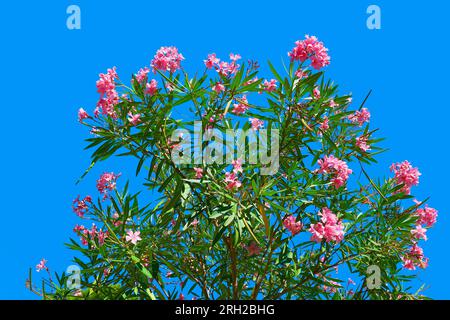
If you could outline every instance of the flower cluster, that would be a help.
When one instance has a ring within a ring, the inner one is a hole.
[[[264,121],[260,120],[256,118],[249,118],[249,120],[251,124],[252,130],[256,131],[264,127]]]
[[[112,172],[108,173],[103,173],[97,181],[97,189],[100,193],[104,195],[105,200],[108,196],[108,192],[114,190],[116,186],[116,181],[120,174],[117,175]]]
[[[339,242],[343,240],[344,236],[344,227],[335,214],[328,208],[324,207],[320,213],[319,211],[319,216],[321,216],[320,222],[315,224],[311,224],[309,231],[312,235],[310,241],[321,242],[324,238],[326,242]]]
[[[148,67],[145,67],[140,69],[136,75],[135,73],[135,79],[136,79],[138,83],[142,83],[147,81],[148,74],[150,70]]]
[[[297,234],[302,230],[303,226],[304,225],[300,222],[301,221],[297,222],[295,217],[291,215],[288,215],[283,221],[283,226],[293,234],[291,235],[295,235]]]
[[[103,231],[102,229],[98,229],[96,225],[94,224],[93,223],[91,229],[87,229],[85,226],[81,225],[76,225],[73,230],[76,233],[80,236],[80,240],[82,244],[87,246],[89,244],[89,240],[93,241],[97,240],[99,245],[101,246],[104,244],[105,240],[109,235],[108,231]]]
[[[87,195],[83,200],[80,200],[80,196],[73,200],[73,204],[72,207],[73,211],[78,215],[76,216],[82,217],[87,213],[88,209],[89,209],[88,204],[92,204],[92,200],[91,196]]]
[[[364,123],[369,122],[370,118],[370,113],[367,108],[362,108],[359,112],[359,110],[355,112],[355,113],[348,116],[348,118],[351,122],[356,123],[361,127]]]
[[[228,190],[232,190],[240,188],[242,184],[240,180],[238,179],[237,174],[243,172],[242,165],[242,159],[232,160],[233,169],[232,172],[226,172],[224,182],[226,183],[226,187]]]
[[[356,145],[361,151],[366,152],[370,150],[371,148],[369,144],[368,146],[368,138],[365,136],[361,136],[356,138]]]
[[[229,56],[231,61],[230,62],[220,61],[220,59],[216,57],[216,53],[213,53],[208,55],[208,59],[204,60],[205,66],[209,69],[213,68],[214,67],[217,72],[222,76],[227,76],[232,75],[236,73],[240,66],[240,65],[235,62],[240,59],[242,57],[238,54],[229,53],[231,54]]]
[[[306,35],[306,39],[301,41],[296,41],[295,44],[296,45],[288,55],[293,61],[298,60],[302,62],[307,61],[305,60],[310,59],[311,65],[314,69],[318,70],[330,64],[330,58],[327,52],[328,50],[323,43],[319,41],[315,36]]]
[[[178,52],[178,48],[172,46],[170,47],[161,47],[156,53],[152,61],[151,62],[151,66],[154,72],[157,70],[164,71],[168,71],[172,74],[181,68],[181,61],[185,59],[182,54]]]
[[[151,96],[155,94],[157,92],[158,88],[157,89],[158,82],[154,79],[153,79],[148,83],[146,83],[145,93],[150,95]]]
[[[323,174],[332,174],[335,176],[330,180],[335,188],[339,188],[345,184],[349,176],[352,172],[352,170],[348,168],[347,163],[337,158],[332,155],[326,156],[322,159],[318,160],[319,167],[318,173]]]
[[[425,269],[428,265],[428,263],[429,259],[424,257],[423,249],[416,244],[418,243],[414,243],[412,247],[410,247],[409,251],[406,255],[402,257],[402,260],[404,268],[410,270],[415,270],[417,266],[418,267]]]
[[[421,225],[426,225],[427,227],[431,227],[436,223],[437,219],[437,210],[427,206],[429,205],[425,205],[425,208],[421,208],[417,209],[415,213],[418,217],[417,223]]]
[[[248,101],[246,95],[243,95],[242,97],[238,99],[238,103],[234,104],[233,103],[233,108],[232,113],[239,115],[245,113],[249,108]]]
[[[276,90],[277,88],[277,81],[274,79],[269,80],[271,81],[265,80],[263,84],[264,90],[266,90],[268,92],[272,92]]]
[[[413,168],[409,162],[406,160],[400,163],[396,163],[392,164],[390,170],[394,172],[395,176],[394,177],[395,182],[400,185],[404,185],[400,191],[405,193],[409,195],[412,186],[417,186],[419,183],[419,177],[421,174],[417,168]]]
[[[87,112],[82,108],[81,107],[78,111],[78,121],[81,122],[85,119],[89,118],[89,116]]]
[[[95,109],[94,114],[97,118],[100,113],[100,110],[103,115],[111,116],[110,117],[116,120],[117,116],[114,108],[119,102],[119,97],[116,88],[115,79],[119,79],[114,66],[112,69],[108,69],[106,74],[99,74],[100,79],[96,83],[98,93],[100,93],[100,98]]]

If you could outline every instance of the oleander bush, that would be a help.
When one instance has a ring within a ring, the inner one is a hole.
[[[416,277],[410,270],[427,267],[428,261],[419,245],[420,240],[427,240],[426,232],[436,221],[437,211],[411,196],[411,189],[418,185],[420,172],[407,161],[392,164],[386,179],[371,178],[365,169],[376,164],[375,156],[384,151],[378,144],[382,140],[370,125],[370,113],[363,102],[356,107],[350,95],[340,95],[337,86],[327,79],[322,71],[330,62],[328,51],[316,37],[305,36],[288,54],[288,60],[280,71],[269,63],[271,75],[259,78],[259,64],[251,60],[246,62],[237,54],[231,54],[227,60],[221,60],[212,52],[204,61],[205,69],[193,76],[186,73],[182,65],[188,61],[175,47],[163,47],[158,50],[148,67],[142,68],[128,80],[120,78],[115,67],[100,75],[97,85],[99,100],[92,114],[80,109],[78,114],[79,122],[91,129],[86,148],[91,151],[92,166],[114,155],[135,157],[136,171],[123,173],[105,172],[97,181],[98,196],[80,195],[73,202],[73,212],[80,217],[80,223],[74,227],[75,237],[67,244],[74,252],[74,263],[80,267],[81,273],[51,273],[44,258],[37,266],[37,271],[47,271],[49,275],[41,287],[28,278],[28,288],[47,299],[422,299],[421,290],[414,291],[410,282]],[[262,130],[276,139],[271,150],[272,167],[267,175],[267,162],[250,160],[235,148],[225,150],[224,154],[230,161],[218,161],[219,149],[211,150],[211,140],[201,141],[195,151],[189,148],[190,140],[178,131],[192,132],[195,124],[200,123],[206,138],[213,132],[222,134],[239,129],[250,134],[246,139],[250,151],[250,137],[262,138]],[[144,180],[141,193],[130,193],[127,180],[136,175]],[[189,157],[195,152],[201,155],[211,152],[211,156]],[[177,162],[183,155],[192,161]]]

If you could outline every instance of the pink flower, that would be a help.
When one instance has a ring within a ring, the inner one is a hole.
[[[247,95],[244,95],[239,99],[237,104],[233,104],[233,108],[232,113],[236,114],[237,115],[245,113],[249,108],[248,103],[246,96]]]
[[[145,67],[140,69],[136,75],[135,73],[135,78],[139,84],[147,80],[147,77],[150,70],[149,68]]]
[[[343,240],[344,236],[344,227],[335,214],[328,208],[324,207],[320,213],[319,211],[319,216],[321,216],[320,222],[311,225],[309,230],[312,235],[310,241],[321,242],[324,238],[326,242],[335,242],[337,243]]]
[[[134,126],[135,126],[141,122],[140,117],[141,119],[141,114],[134,114],[134,116],[131,112],[128,114],[129,118],[128,116],[128,121]]]
[[[320,132],[318,133],[321,133],[327,131],[329,128],[329,120],[327,116],[324,116],[323,121],[321,124],[319,128],[320,128]]]
[[[249,244],[251,245],[246,246],[247,252],[248,250],[248,255],[251,256],[260,254],[261,249],[254,241]]]
[[[296,71],[295,74],[296,78],[301,79],[307,76],[307,73],[305,72],[301,69],[300,69]]]
[[[219,93],[225,90],[225,86],[219,82],[217,82],[212,88],[215,92]]]
[[[40,262],[36,266],[36,271],[39,272],[43,270],[44,270],[48,271],[48,267],[46,266],[47,260],[43,258],[42,258]]]
[[[81,122],[85,119],[90,117],[89,116],[88,113],[82,108],[81,107],[78,111],[78,121]]]
[[[366,152],[372,148],[367,143],[368,140],[366,136],[361,136],[357,138],[356,139],[356,146],[361,150],[364,152]]]
[[[424,224],[428,227],[431,227],[436,223],[437,219],[437,210],[427,206],[429,205],[425,205],[425,208],[419,208],[415,213],[418,217],[417,223],[420,224]]]
[[[234,62],[242,58],[241,57],[239,54],[236,54],[230,53],[229,58],[230,56],[230,60],[232,60]]]
[[[234,61],[230,63],[222,61],[223,62],[220,62],[218,66],[215,67],[217,72],[222,76],[228,76],[236,73],[239,67],[239,64],[236,64]]]
[[[224,180],[227,185],[226,188],[229,190],[237,189],[237,188],[241,187],[242,184],[238,179],[235,173],[234,172],[230,173],[231,172],[226,172],[225,175],[225,180]]]
[[[320,167],[318,171],[319,174],[332,174],[334,177],[330,180],[336,189],[344,185],[348,179],[349,175],[352,174],[352,170],[348,168],[347,163],[337,158],[332,155],[328,156],[325,156],[323,159],[317,160]]]
[[[127,233],[126,238],[125,236],[126,241],[130,242],[135,245],[137,244],[137,242],[142,240],[140,236],[140,231],[133,232],[132,230],[128,230]]]
[[[149,82],[151,83],[146,83],[146,85],[145,94],[149,94],[150,96],[154,95],[157,91],[158,90],[157,86],[158,84],[156,80],[154,79],[153,79]]]
[[[168,71],[171,73],[177,72],[176,71],[181,68],[181,62],[184,58],[181,53],[179,53],[176,47],[170,46],[172,47],[161,47],[156,53],[151,63],[151,67],[153,68],[153,73],[156,70],[164,71]]]
[[[114,108],[119,102],[119,97],[116,88],[115,79],[118,78],[115,67],[111,68],[113,69],[108,69],[106,74],[99,74],[100,79],[96,82],[97,90],[100,94],[100,98],[94,111],[94,116],[98,117],[100,113],[100,110],[103,115],[106,115],[116,120],[117,116]]]
[[[264,127],[264,121],[260,120],[256,118],[249,118],[250,123],[251,121],[251,126],[254,131],[256,131]]]
[[[316,98],[316,100],[320,99],[321,95],[320,90],[319,91],[318,87],[315,87],[313,90],[313,96],[315,100]]]
[[[104,199],[108,197],[107,196],[108,191],[111,191],[115,189],[116,185],[116,182],[117,178],[121,175],[116,175],[112,172],[110,173],[103,173],[97,181],[97,189],[100,193],[104,195]]]
[[[195,172],[195,178],[197,179],[201,179],[203,176],[203,169],[198,167],[195,167],[193,168]]]
[[[208,57],[205,61],[204,59],[205,66],[209,69],[216,65],[220,62],[220,59],[217,58],[215,53],[211,53],[213,54],[208,54]]]
[[[403,256],[401,258],[403,265],[404,268],[410,270],[415,270],[417,266],[424,269],[428,266],[429,259],[424,257],[423,250],[422,248],[417,245],[415,242],[413,246],[409,248],[409,252],[408,252]]]
[[[322,223],[318,223],[316,224],[311,224],[310,227],[309,231],[312,235],[310,240],[316,242],[321,242],[324,236],[324,226]]]
[[[356,123],[358,123],[360,127],[366,122],[369,122],[370,118],[370,113],[367,108],[363,108],[359,111],[357,111],[353,114],[348,116],[348,118],[351,122]]]
[[[298,234],[302,229],[303,228],[303,224],[299,221],[300,222],[297,222],[295,217],[291,215],[289,216],[287,216],[283,221],[283,226],[287,229],[294,235]]]
[[[271,79],[270,81],[265,80],[263,84],[264,88],[267,92],[272,92],[276,90],[277,88],[277,81],[275,79]]]
[[[339,105],[332,99],[329,101],[329,105],[332,109],[333,108],[337,106]]]
[[[237,174],[237,173],[241,173],[243,172],[242,165],[242,159],[238,158],[238,159],[232,161],[233,171],[233,172]]]
[[[425,241],[427,240],[427,236],[426,235],[427,229],[424,228],[420,225],[418,225],[414,228],[416,229],[411,230],[411,234],[412,234],[414,238],[419,239],[424,239]]]
[[[86,196],[83,200],[79,200],[79,195],[73,202],[72,208],[75,213],[80,217],[83,217],[86,212],[87,214],[88,208],[89,210],[88,204],[90,204],[92,203],[92,199],[90,196]]]
[[[184,300],[185,298],[183,294],[181,293],[180,292],[179,299],[180,300]]]
[[[410,195],[410,190],[412,186],[417,186],[419,183],[419,177],[421,174],[417,168],[413,168],[409,162],[405,160],[401,163],[395,163],[391,165],[390,170],[394,172],[395,176],[394,177],[395,182],[400,185],[404,185],[400,191],[406,194]]]
[[[330,58],[327,52],[329,50],[324,47],[323,43],[319,41],[316,37],[306,35],[306,39],[301,41],[295,41],[296,46],[288,54],[292,61],[300,60],[302,63],[308,59],[311,61],[311,65],[314,69],[318,70],[330,64]]]

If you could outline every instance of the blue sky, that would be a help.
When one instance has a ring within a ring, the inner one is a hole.
[[[428,232],[429,240],[424,246],[425,253],[430,259],[430,267],[418,277],[430,287],[424,292],[433,298],[450,299],[449,248],[450,221],[447,185],[450,177],[445,158],[449,156],[447,122],[449,117],[448,88],[448,18],[450,3],[446,1],[427,1],[426,5],[411,1],[281,1],[271,4],[258,1],[138,1],[72,0],[59,2],[13,1],[3,2],[0,12],[0,29],[2,45],[0,62],[3,120],[0,128],[3,138],[1,165],[2,170],[1,197],[2,202],[0,242],[3,251],[0,266],[0,299],[32,299],[36,297],[24,289],[29,266],[33,267],[44,256],[53,270],[63,271],[70,264],[71,252],[64,246],[77,219],[71,211],[71,200],[79,194],[94,193],[95,180],[101,172],[108,170],[124,173],[129,178],[133,178],[132,162],[117,158],[101,164],[78,186],[75,181],[89,164],[89,153],[82,150],[87,132],[76,122],[76,111],[80,106],[92,111],[97,98],[95,83],[99,73],[114,65],[118,66],[119,73],[127,77],[149,63],[154,53],[162,45],[176,45],[186,58],[184,63],[191,71],[202,67],[203,58],[212,51],[223,57],[230,52],[238,52],[245,58],[257,59],[266,71],[267,58],[277,64],[293,46],[294,41],[308,34],[318,36],[330,50],[332,62],[326,75],[340,85],[341,92],[353,92],[355,102],[360,102],[371,88],[374,92],[366,105],[372,113],[372,126],[380,128],[379,135],[388,138],[382,145],[391,150],[378,158],[380,164],[370,169],[372,176],[388,176],[390,163],[409,159],[422,173],[419,187],[414,188],[414,194],[421,200],[430,195],[430,205],[439,210],[438,224]],[[369,30],[366,26],[366,9],[371,3],[381,7],[382,30]],[[66,9],[71,3],[81,7],[81,30],[68,30],[66,26]]]

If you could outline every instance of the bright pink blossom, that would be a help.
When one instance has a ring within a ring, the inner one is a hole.
[[[364,152],[371,150],[371,149],[370,145],[367,144],[368,140],[366,136],[361,136],[356,138],[356,146],[361,150]]]
[[[201,179],[203,176],[203,169],[199,167],[195,167],[193,168],[195,172],[195,178],[197,179]]]
[[[141,122],[140,117],[141,119],[141,114],[132,114],[131,111],[128,115],[128,121],[134,126],[135,126]]]
[[[411,234],[412,234],[414,238],[418,239],[422,239],[426,241],[427,240],[427,236],[426,235],[427,229],[424,228],[420,225],[416,225],[415,229],[413,229],[411,230]]]
[[[97,90],[100,94],[100,98],[95,109],[94,114],[97,118],[99,116],[100,112],[104,115],[106,115],[116,120],[117,115],[114,108],[119,102],[119,97],[116,88],[115,79],[118,78],[115,67],[111,68],[113,69],[108,69],[106,74],[99,74],[100,79],[96,82]]]
[[[219,82],[217,82],[212,88],[215,92],[219,93],[225,90],[225,86]]]
[[[150,70],[148,67],[145,67],[140,69],[136,75],[135,73],[135,78],[139,84],[140,83],[145,82],[147,79],[148,74]]]
[[[156,80],[154,79],[153,79],[148,83],[146,83],[146,86],[145,93],[150,95],[151,96],[155,94],[158,90],[157,86],[158,84]]]
[[[330,64],[330,58],[327,52],[329,50],[315,37],[306,35],[306,39],[301,41],[295,41],[296,46],[288,54],[292,61],[300,60],[302,63],[308,59],[311,61],[311,65],[314,69],[318,70]]]
[[[404,268],[410,270],[414,270],[417,268],[415,267],[426,268],[428,265],[429,259],[424,257],[423,249],[416,244],[418,243],[414,243],[412,247],[410,247],[409,252],[408,252],[403,256],[401,258],[403,265]]]
[[[256,131],[264,127],[264,121],[260,120],[256,118],[249,118],[250,123],[251,121],[251,126],[254,131]]]
[[[208,57],[205,61],[204,59],[205,66],[209,69],[216,65],[220,62],[220,59],[217,58],[215,53],[211,53],[213,54],[208,54]]]
[[[104,195],[104,199],[107,198],[108,191],[111,191],[115,189],[116,185],[116,180],[120,175],[121,174],[117,175],[112,172],[108,173],[103,173],[97,181],[97,189],[100,193]]]
[[[300,69],[296,71],[295,74],[296,78],[301,79],[307,76],[307,73],[301,69]]]
[[[81,122],[85,119],[90,117],[89,116],[88,113],[82,108],[81,107],[78,111],[78,121]]]
[[[293,234],[291,235],[295,235],[297,234],[302,230],[303,226],[304,225],[300,222],[301,221],[297,222],[295,217],[291,215],[288,215],[283,221],[283,226]]]
[[[227,186],[225,187],[229,190],[237,189],[237,188],[241,187],[242,184],[238,179],[235,173],[234,172],[230,173],[231,172],[226,172],[225,175],[225,180],[224,180]]]
[[[421,174],[417,168],[413,168],[409,162],[406,160],[400,163],[395,163],[391,165],[390,170],[395,173],[394,179],[398,185],[404,185],[400,191],[406,194],[410,195],[410,190],[412,186],[417,186],[419,183],[419,177]]]
[[[242,166],[242,160],[243,159],[239,158],[235,160],[232,160],[233,171],[235,174],[240,173],[244,172],[243,171]]]
[[[272,92],[276,90],[277,88],[277,81],[275,79],[271,79],[270,81],[265,80],[263,84],[264,88],[267,92]]]
[[[320,90],[319,91],[318,87],[315,87],[313,90],[313,96],[315,100],[316,100],[320,99],[321,95]]]
[[[233,104],[233,108],[232,113],[236,114],[237,115],[245,113],[249,108],[248,103],[246,96],[247,95],[244,95],[239,99],[237,104]]]
[[[351,122],[356,123],[361,127],[364,123],[369,122],[370,118],[370,113],[367,108],[363,108],[359,111],[357,111],[353,114],[348,116],[348,118]]]
[[[222,76],[228,76],[236,73],[238,69],[240,66],[233,61],[231,63],[223,61],[222,60],[215,68],[218,73]]]
[[[318,160],[319,167],[318,173],[323,174],[333,174],[331,181],[335,188],[338,188],[344,185],[348,179],[349,175],[352,174],[352,170],[348,168],[347,163],[337,158],[332,155],[326,156],[322,159]]]
[[[92,203],[92,199],[91,196],[87,196],[82,200],[81,201],[79,195],[73,202],[72,208],[73,210],[77,215],[77,216],[82,217],[86,214],[89,208],[88,205]]]
[[[415,213],[418,217],[417,223],[426,225],[427,227],[431,227],[435,224],[437,220],[438,212],[436,209],[432,208],[427,205],[424,206],[426,207],[417,209]]]
[[[321,216],[321,220],[315,224],[311,224],[309,230],[312,235],[310,240],[316,242],[321,242],[323,239],[327,242],[335,242],[337,243],[343,240],[344,236],[344,227],[341,221],[339,221],[336,215],[328,208],[324,207],[320,213],[319,211],[319,216]]]
[[[319,128],[320,128],[320,132],[318,133],[322,133],[328,130],[329,128],[329,120],[327,116],[324,116],[323,120]]]
[[[177,72],[176,71],[181,68],[181,61],[185,59],[182,54],[178,52],[178,48],[172,46],[170,47],[161,47],[156,53],[151,63],[151,67],[153,68],[153,73],[157,70],[164,71],[168,71],[171,73]]]

